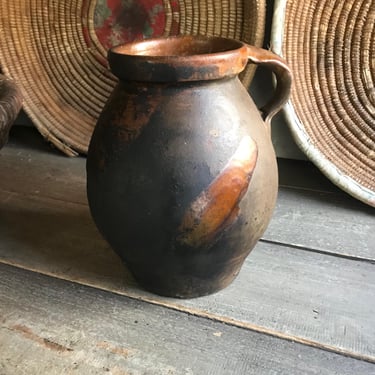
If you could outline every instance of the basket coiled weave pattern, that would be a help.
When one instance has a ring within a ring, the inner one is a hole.
[[[106,49],[97,38],[94,22],[96,8],[99,1],[79,0],[0,0],[0,26],[2,37],[0,48],[0,63],[4,72],[15,79],[20,85],[25,99],[24,108],[43,136],[66,154],[71,156],[87,152],[89,141],[97,119],[116,82],[106,64]],[[148,3],[158,3],[163,9],[165,19],[163,35],[190,34],[218,35],[242,40],[254,45],[262,46],[265,22],[265,0],[248,1],[240,0],[149,0]],[[246,68],[241,78],[245,86],[249,85],[254,72],[254,66]],[[137,5],[135,1],[126,2]]]
[[[375,205],[375,26],[375,0],[291,0],[282,2],[285,7],[285,17],[283,27],[282,54],[288,62],[294,74],[294,85],[291,96],[291,103],[303,129],[304,137],[300,137],[301,131],[292,128],[292,133],[297,134],[297,141],[308,156],[312,156],[314,161],[319,158],[314,157],[312,150],[318,150],[321,156],[337,169],[334,174],[320,159],[317,165],[338,185],[351,194],[371,205]]]

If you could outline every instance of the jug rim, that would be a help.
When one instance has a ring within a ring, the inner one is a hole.
[[[111,48],[108,52],[108,59],[111,70],[119,79],[127,81],[173,82],[211,80],[238,75],[245,67],[247,63],[247,47],[243,42],[229,38],[219,37],[212,37],[197,35],[180,35],[165,37],[151,38],[118,45]]]

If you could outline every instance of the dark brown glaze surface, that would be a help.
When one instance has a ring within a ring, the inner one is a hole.
[[[160,85],[120,84],[116,90],[121,92],[123,107],[118,106],[116,100],[109,102],[100,119],[91,142],[87,163],[88,181],[88,195],[92,214],[103,235],[129,266],[135,276],[146,288],[165,295],[188,297],[210,293],[225,286],[236,276],[243,261],[265,229],[271,216],[276,196],[277,182],[276,164],[270,139],[258,112],[236,77],[207,84]],[[205,205],[200,205],[202,196],[209,197]],[[142,108],[140,115],[128,111]],[[191,210],[193,206],[199,207],[194,215]],[[133,118],[141,119],[135,127]],[[121,118],[121,113],[126,113],[120,122],[114,120]],[[145,122],[144,117],[148,112],[149,120]],[[152,103],[146,98],[153,98]]]
[[[208,245],[218,237],[222,231],[230,227],[238,217],[240,211],[238,206],[247,190],[252,175],[256,165],[257,155],[258,152],[256,143],[248,135],[242,139],[238,148],[233,156],[224,169],[202,193],[192,202],[184,216],[181,224],[178,229],[179,233],[177,239],[180,243],[197,248],[204,245]]]
[[[177,56],[170,59],[184,67],[192,58],[188,80],[180,71],[168,81],[171,76],[161,74],[156,59],[164,69],[170,67],[169,50],[156,54],[150,41],[151,64],[143,81],[144,66],[135,64],[139,56],[129,56],[130,66],[125,60],[121,70],[120,60],[115,61],[115,72],[120,73],[120,82],[105,107],[96,127],[90,144],[87,162],[87,192],[92,215],[101,233],[124,261],[140,284],[149,290],[162,295],[187,298],[213,293],[228,285],[238,274],[243,262],[265,230],[271,218],[277,194],[277,167],[269,132],[253,102],[235,74],[227,74],[214,58],[228,59],[224,66],[230,65],[233,57],[242,62],[242,48],[218,52],[216,57],[205,53],[182,56],[182,63]],[[212,68],[219,72],[215,79],[207,79],[206,70]],[[205,51],[202,46],[190,47],[190,51]],[[123,79],[133,73],[132,68],[138,72],[129,79]],[[143,41],[138,47],[144,51]],[[205,66],[205,58],[210,62]]]

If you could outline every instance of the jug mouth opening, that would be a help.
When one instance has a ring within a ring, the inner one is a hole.
[[[178,36],[147,39],[116,46],[110,49],[108,53],[108,59],[111,70],[120,80],[160,82],[169,82],[211,80],[237,75],[245,68],[247,61],[247,49],[245,44],[236,40],[219,37],[193,36],[180,35]]]

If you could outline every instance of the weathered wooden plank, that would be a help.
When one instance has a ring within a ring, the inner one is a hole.
[[[375,209],[342,195],[323,192],[316,192],[298,189],[280,188],[275,211],[270,224],[262,238],[268,241],[277,242],[339,255],[375,261]]]
[[[372,374],[375,370],[375,365],[314,348],[235,327],[210,320],[196,317],[142,302],[47,277],[0,264],[0,373],[12,375],[23,374],[100,374],[104,373],[115,374],[152,375],[181,374],[187,375],[200,374],[215,375],[268,374],[341,374]]]
[[[101,239],[92,222],[87,206],[39,197],[0,192],[0,260],[6,263],[144,300],[161,305],[264,332],[273,335],[322,347],[356,357],[375,362],[375,265],[369,263],[260,243],[247,260],[237,280],[225,290],[215,295],[184,301],[158,297],[139,289],[105,242]]]
[[[263,238],[268,241],[273,241],[340,255],[371,260],[375,260],[375,226],[375,211],[343,193],[337,193],[337,188],[333,187],[316,169],[306,170],[306,163],[296,161],[292,162],[280,161],[280,183],[287,186],[296,185],[302,189],[280,188],[276,209],[268,229]],[[0,153],[0,175],[2,176],[0,188],[4,190],[37,195],[73,202],[87,204],[86,193],[86,181],[85,158],[68,158],[58,153],[54,153],[32,129],[15,129],[10,143]],[[312,191],[306,190],[309,185],[316,191],[321,185],[326,192]],[[296,172],[291,171],[294,167]]]
[[[277,203],[273,218],[263,238],[268,241],[290,244],[299,247],[350,257],[355,257],[375,261],[375,230],[375,210],[345,193],[331,182],[309,161],[278,159],[280,189]]]
[[[9,143],[0,151],[0,175],[1,177],[0,188],[4,190],[13,191],[25,194],[39,195],[58,199],[87,204],[86,191],[86,178],[85,163],[86,159],[82,157],[70,158],[54,150],[37,134],[35,134],[35,129],[29,128],[16,127],[12,129]]]
[[[53,274],[65,275],[80,282],[80,274],[84,279],[89,275],[93,276],[98,282],[108,286],[116,283],[125,277],[125,270],[119,259],[99,235],[93,223],[86,205],[34,196],[20,195],[16,193],[5,193],[0,190],[0,247],[1,259],[6,262],[23,265],[27,268]]]

